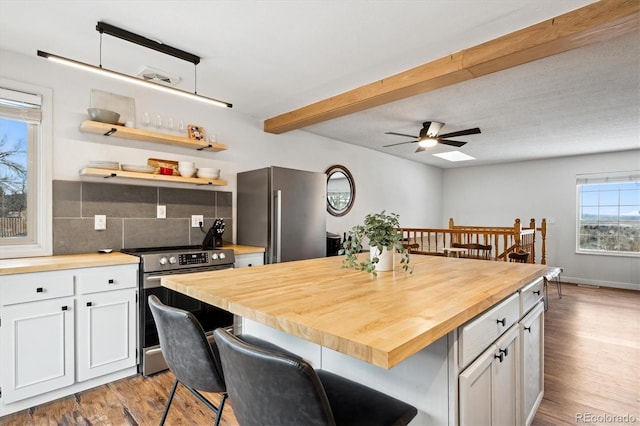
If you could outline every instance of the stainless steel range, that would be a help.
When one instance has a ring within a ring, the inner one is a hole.
[[[209,271],[232,268],[235,260],[233,249],[204,249],[200,246],[180,246],[178,247],[166,247],[123,249],[122,252],[140,257],[140,263],[139,292],[140,296],[139,311],[139,335],[141,352],[139,370],[144,376],[168,369],[161,352],[155,324],[148,303],[148,297],[155,294],[164,304],[186,310],[194,314],[208,335],[211,335],[214,329],[220,327],[233,327],[233,314],[195,299],[161,286],[160,281],[162,276]]]

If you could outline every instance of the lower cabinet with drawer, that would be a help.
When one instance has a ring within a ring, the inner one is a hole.
[[[79,271],[78,282],[77,328],[76,348],[77,362],[76,381],[83,381],[127,368],[136,366],[137,307],[136,303],[137,287],[137,268],[105,267]]]
[[[458,345],[459,425],[530,425],[543,396],[544,370],[544,327],[542,293],[542,279],[530,283],[495,306],[462,326],[458,330]]]
[[[125,377],[136,373],[137,293],[137,265],[114,266],[19,274],[2,276],[0,285],[0,416],[8,414]]]

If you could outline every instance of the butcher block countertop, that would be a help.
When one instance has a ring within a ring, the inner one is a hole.
[[[129,255],[118,252],[114,252],[106,254],[97,253],[81,254],[48,256],[0,260],[0,276],[4,275],[24,273],[39,272],[90,267],[110,266],[139,263],[140,259],[136,256]],[[236,255],[245,254],[262,253],[266,250],[262,247],[256,247],[230,244],[223,247],[233,249]]]
[[[232,244],[227,244],[225,243],[222,248],[226,249],[230,248],[234,250],[235,255],[251,254],[260,253],[264,253],[266,248],[262,247],[251,246]]]
[[[110,253],[98,253],[50,256],[10,259],[4,259],[0,260],[0,275],[49,271],[80,268],[134,264],[139,264],[139,257],[116,252]]]
[[[342,257],[333,257],[217,271],[162,277],[162,285],[227,310],[233,313],[384,368],[389,369],[424,348],[544,274],[547,266],[431,256],[411,255],[411,265],[415,266],[413,274],[403,271],[398,264],[395,272],[380,272],[376,277],[361,271],[341,268]]]

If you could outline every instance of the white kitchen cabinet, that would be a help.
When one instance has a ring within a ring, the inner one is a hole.
[[[513,326],[504,334],[459,375],[459,389],[460,425],[515,425],[519,423],[519,330],[518,326]]]
[[[136,291],[122,290],[80,296],[78,300],[77,343],[77,380],[82,381],[136,365]]]
[[[78,285],[77,334],[76,350],[77,354],[77,380],[82,381],[136,365],[137,309],[136,301],[137,289],[137,267],[133,265],[87,269],[80,271]]]
[[[14,412],[135,374],[137,369],[137,264],[5,275],[0,280],[0,416]]]
[[[544,380],[544,304],[540,301],[532,311],[521,320],[520,324],[520,340],[522,361],[520,375],[521,373],[522,391],[521,396],[522,418],[521,423],[529,426],[532,422],[536,412],[543,398]]]
[[[264,265],[264,251],[259,253],[237,254],[236,253],[234,267],[237,268],[257,266]]]
[[[74,380],[74,301],[72,297],[64,297],[48,300],[3,306],[1,311],[0,346],[2,402],[6,404],[18,401],[56,389],[73,384]]]

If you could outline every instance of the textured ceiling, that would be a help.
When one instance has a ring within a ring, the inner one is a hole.
[[[100,38],[94,25],[101,20],[202,56],[197,69],[199,93],[234,103],[233,113],[254,117],[257,122],[467,48],[586,5],[593,0],[527,0],[319,1],[60,1],[0,0],[0,48],[35,56],[38,49],[98,65]],[[305,128],[310,132],[441,167],[451,167],[639,148],[640,86],[640,34],[634,33],[595,46],[590,46],[401,101]],[[102,45],[102,65],[135,76],[147,65],[182,77],[181,89],[194,90],[193,65],[104,35]],[[380,148],[403,139],[383,134],[386,130],[416,135],[425,119],[446,122],[443,133],[479,126],[483,134],[459,138],[470,142],[460,150],[477,158],[474,162],[450,163],[432,156],[440,147],[414,155],[414,145]],[[28,30],[23,23],[25,16],[30,17]]]

